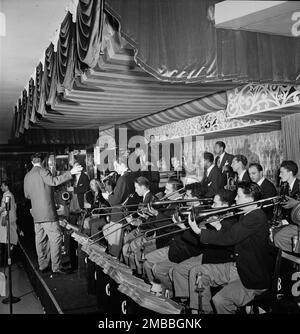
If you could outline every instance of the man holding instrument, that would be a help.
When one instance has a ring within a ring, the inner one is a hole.
[[[189,217],[189,223],[194,232],[200,236],[201,242],[208,244],[224,246],[234,245],[235,261],[222,264],[203,264],[199,269],[199,284],[203,290],[202,295],[202,301],[203,311],[210,313],[213,311],[210,303],[211,297],[210,286],[224,286],[212,299],[217,313],[224,314],[228,314],[235,313],[237,308],[245,305],[249,302],[257,295],[262,293],[270,287],[271,280],[272,262],[269,250],[269,227],[267,222],[267,218],[263,210],[256,205],[251,203],[262,198],[261,190],[257,184],[250,182],[242,182],[238,184],[236,200],[237,205],[249,203],[248,206],[243,207],[243,214],[240,218],[238,223],[226,230],[222,229],[218,231],[211,231],[204,229],[199,229],[195,221]]]
[[[141,267],[140,262],[141,256],[140,247],[135,246],[130,244],[134,241],[136,245],[138,241],[137,239],[140,234],[138,226],[143,225],[143,219],[147,219],[148,217],[147,215],[143,214],[143,208],[148,204],[153,200],[153,196],[150,190],[150,183],[148,179],[144,177],[140,176],[134,182],[135,186],[135,190],[138,196],[142,197],[143,199],[142,205],[144,206],[141,210],[137,210],[137,214],[141,217],[135,218],[131,215],[125,218],[127,222],[137,227],[129,233],[124,237],[124,245],[122,251],[125,263],[129,265],[132,269],[136,269],[138,274],[141,274]],[[147,248],[149,252],[154,249],[149,244]],[[135,248],[135,252],[130,251],[133,248]]]
[[[127,166],[127,157],[125,154],[121,156],[120,155],[119,159],[114,161],[114,168],[116,172],[120,175],[117,181],[115,188],[109,193],[104,193],[103,196],[109,203],[111,207],[120,206],[111,210],[111,222],[103,227],[103,234],[107,236],[109,247],[109,253],[114,256],[119,256],[122,249],[121,241],[122,233],[122,224],[121,222],[125,215],[121,212],[122,208],[121,209],[122,205],[128,204],[129,197],[134,195],[134,181],[135,177],[134,173],[129,170]],[[111,232],[115,230],[115,233],[111,233]]]

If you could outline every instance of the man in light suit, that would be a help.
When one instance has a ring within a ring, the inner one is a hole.
[[[62,237],[58,221],[54,200],[53,187],[72,179],[72,176],[81,172],[82,167],[78,165],[73,167],[70,171],[62,175],[55,177],[53,177],[49,171],[42,167],[42,159],[40,154],[36,153],[31,157],[31,161],[34,167],[25,175],[24,182],[24,193],[26,198],[31,200],[32,210],[32,214],[35,225],[35,235],[36,249],[38,257],[39,269],[43,272],[49,271],[50,261],[51,258],[51,267],[54,274],[61,274],[65,273],[60,269],[61,263],[60,250],[62,241]]]

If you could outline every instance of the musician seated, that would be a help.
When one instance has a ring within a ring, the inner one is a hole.
[[[134,264],[138,272],[138,275],[142,273],[141,259],[142,255],[141,249],[143,248],[143,256],[150,252],[154,250],[159,245],[160,247],[162,241],[163,245],[168,242],[169,238],[161,238],[157,243],[155,239],[151,242],[147,242],[144,246],[144,241],[143,237],[144,233],[148,230],[168,224],[170,224],[171,216],[174,212],[174,204],[170,204],[165,208],[163,208],[165,212],[158,212],[159,209],[155,211],[156,216],[148,218],[145,222],[147,224],[140,224],[138,231],[133,232],[136,234],[134,241],[129,242],[129,246],[124,244],[123,251],[123,255],[125,255],[125,251],[133,253],[134,259]],[[171,200],[175,200],[183,197],[177,191],[182,188],[182,183],[178,180],[174,179],[170,179],[166,184],[165,191],[165,197]],[[160,221],[157,224],[156,221]],[[147,223],[151,222],[151,224]]]
[[[273,183],[263,176],[263,169],[261,165],[257,163],[253,163],[249,165],[249,169],[248,170],[251,181],[256,183],[260,186],[262,194],[262,199],[273,197],[277,195],[277,191]],[[271,221],[273,217],[273,209],[274,208],[270,207],[268,208],[264,208],[264,210],[267,216],[269,221]]]
[[[85,208],[91,211],[102,206],[108,207],[109,203],[104,199],[102,194],[100,181],[96,179],[92,179],[90,182],[90,189],[85,194],[85,199],[84,204]],[[92,235],[98,232],[106,223],[105,219],[99,217],[99,211],[98,214],[94,214],[90,213],[90,215],[86,218],[84,222],[84,226],[83,226],[85,231],[88,235]]]
[[[297,206],[297,201],[300,200],[300,181],[296,177],[298,171],[298,167],[296,163],[292,161],[283,161],[280,167],[280,178],[282,182],[285,182],[287,186],[286,197],[289,201],[283,207],[283,214],[285,221],[289,224],[280,229],[274,236],[274,244],[283,250],[291,252],[293,251],[293,244],[292,240],[294,236],[298,235],[298,225],[294,223],[291,219],[290,215],[293,207]]]
[[[211,299],[210,286],[220,286],[224,287],[212,298],[217,313],[226,314],[235,313],[237,308],[245,305],[252,300],[255,296],[260,294],[270,287],[272,263],[268,250],[269,229],[266,214],[255,204],[250,203],[261,199],[262,195],[258,185],[251,182],[240,182],[238,186],[236,201],[237,204],[250,204],[242,209],[243,215],[239,218],[239,222],[233,225],[228,229],[221,228],[219,231],[213,231],[206,229],[199,229],[195,221],[189,217],[189,223],[194,232],[200,236],[201,242],[208,244],[223,246],[229,246],[234,245],[235,261],[221,264],[204,264],[199,267],[199,286],[203,289],[202,296],[202,304],[204,312],[209,313],[213,311],[210,303]]]
[[[140,241],[138,237],[141,235],[139,228],[135,228],[134,230],[127,234],[124,238],[124,245],[122,249],[123,256],[124,262],[128,265],[133,269],[137,270],[137,274],[141,274],[141,270],[140,259],[141,261]],[[135,187],[135,191],[137,195],[143,198],[142,204],[138,210],[138,217],[133,218],[133,214],[126,217],[126,221],[136,227],[142,225],[146,220],[149,216],[142,210],[147,209],[146,205],[151,203],[153,199],[153,195],[150,190],[150,183],[148,179],[141,176],[136,179],[134,183]],[[145,252],[151,251],[151,244],[146,246]],[[134,252],[131,250],[134,249]]]
[[[244,181],[251,182],[249,174],[247,170],[248,159],[243,155],[238,154],[240,155],[235,155],[232,161],[232,162],[231,166],[234,172],[238,174],[237,181],[239,182]]]
[[[198,300],[198,296],[195,292],[196,280],[199,267],[201,264],[212,263],[225,263],[232,262],[234,255],[232,247],[228,247],[202,244],[199,239],[201,250],[201,255],[191,257],[184,261],[173,265],[172,269],[169,274],[170,278],[173,283],[175,297],[185,300],[189,299],[189,306],[192,310],[192,312],[199,309]],[[213,230],[227,229],[237,222],[237,217],[224,218],[222,221],[221,218],[212,216],[200,224],[206,223],[207,228]],[[234,192],[227,190],[220,190],[215,196],[212,208],[219,208],[230,207],[234,202]],[[194,237],[197,237],[192,231]],[[198,314],[198,311],[194,312]]]

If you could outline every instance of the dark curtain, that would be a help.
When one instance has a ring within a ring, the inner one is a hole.
[[[35,87],[34,85],[34,81],[32,77],[29,81],[28,90],[27,108],[26,113],[26,118],[25,127],[28,128],[32,111],[33,106],[34,94]]]
[[[74,54],[75,48],[75,23],[72,22],[72,13],[68,12],[63,21],[61,26],[57,48],[57,77],[58,75],[57,92],[59,93],[63,93],[65,89],[72,89],[74,81],[75,75],[75,58]]]
[[[25,120],[27,107],[27,91],[28,90],[24,89],[22,95],[22,103],[21,114],[21,118],[19,130],[20,133],[24,133]]]
[[[38,117],[37,113],[39,110],[40,101],[41,95],[42,84],[43,72],[43,66],[41,62],[40,62],[36,68],[36,74],[34,90],[33,101],[33,107],[32,112],[34,113],[35,117]]]
[[[83,70],[88,67],[92,68],[96,66],[100,53],[102,33],[103,17],[103,0],[80,0],[78,4],[77,10],[76,23],[77,55],[79,62],[79,68]]]
[[[57,66],[56,59],[57,55],[54,51],[54,46],[51,42],[45,52],[44,69],[42,81],[41,97],[40,101],[39,112],[40,114],[44,115],[45,111],[46,105],[52,106],[55,102],[56,96],[57,90],[56,92],[57,82]]]
[[[230,80],[272,82],[289,82],[294,83],[300,81],[300,39],[295,37],[287,37],[253,32],[222,29],[216,29],[214,23],[214,4],[220,1],[207,0],[203,1],[195,0],[121,0],[106,0],[105,10],[118,20],[120,33],[135,49],[135,57],[138,64],[145,70],[161,80],[173,82],[185,82],[219,80],[226,79]]]
[[[214,27],[214,23],[208,15],[208,9],[218,1],[211,0],[207,1],[191,0],[186,1],[178,0],[154,0],[150,1],[146,0],[107,0],[105,3],[105,9],[119,21],[121,34],[135,49],[135,60],[140,66],[160,80],[176,82],[191,82],[195,81],[216,79],[218,74],[217,67],[216,40],[216,32]]]

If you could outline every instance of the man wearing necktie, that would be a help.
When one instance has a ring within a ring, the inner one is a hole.
[[[224,142],[220,141],[218,141],[215,143],[214,152],[216,155],[215,161],[215,165],[218,167],[222,174],[224,171],[224,166],[227,165],[231,165],[232,161],[234,156],[226,152],[225,151],[226,146]]]
[[[289,224],[285,226],[277,232],[274,236],[274,242],[276,246],[286,251],[293,251],[293,245],[292,240],[293,236],[298,235],[299,231],[299,226],[293,223],[290,216],[292,209],[287,205],[283,205],[283,214],[285,219]],[[283,161],[280,167],[280,177],[282,182],[286,182],[288,185],[288,199],[300,200],[300,181],[296,177],[298,171],[298,167],[295,161],[287,160]]]
[[[204,152],[204,176],[202,182],[203,187],[208,189],[205,192],[205,197],[214,197],[217,192],[224,186],[221,172],[220,171],[217,166],[214,165],[214,158],[212,153],[208,152]]]
[[[238,180],[239,182],[244,181],[251,182],[251,180],[248,172],[246,168],[248,162],[247,158],[243,155],[235,155],[232,161],[232,165],[231,166],[234,172],[236,172],[238,175]]]

